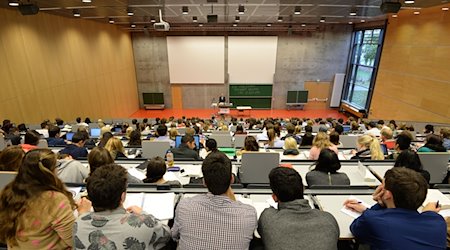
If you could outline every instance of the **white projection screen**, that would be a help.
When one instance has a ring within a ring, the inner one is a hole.
[[[224,67],[225,59],[225,38],[221,36],[168,36],[167,39],[168,57],[170,82],[174,84],[180,83],[187,84],[223,84],[225,81],[225,71]]]
[[[275,71],[278,37],[274,36],[228,36],[228,63],[229,83],[273,83]]]

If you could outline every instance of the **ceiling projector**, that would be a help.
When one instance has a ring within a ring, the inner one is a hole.
[[[156,23],[154,23],[154,29],[157,31],[169,31],[170,27],[170,25],[169,23],[164,21],[162,18],[162,14],[161,9],[159,9],[159,13],[160,21]]]

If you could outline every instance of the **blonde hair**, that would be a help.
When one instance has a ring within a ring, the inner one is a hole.
[[[272,128],[267,130],[268,142],[268,146],[273,147],[274,145],[274,143],[276,136],[275,130]]]
[[[374,160],[384,160],[384,155],[381,149],[379,141],[375,138],[369,135],[363,135],[358,138],[358,144],[365,147],[366,148],[370,149],[371,159]]]
[[[175,140],[176,136],[180,134],[178,133],[177,129],[170,129],[169,131],[169,135],[170,139]]]
[[[287,137],[284,141],[284,149],[298,149],[298,145],[296,141],[293,137]]]
[[[110,153],[112,158],[115,159],[117,155],[118,152],[121,152],[125,154],[125,150],[121,140],[118,139],[114,137],[113,137],[109,139],[105,146],[105,150],[106,148]]]
[[[332,143],[330,142],[328,134],[324,132],[318,132],[316,136],[314,138],[312,146],[314,146],[320,149],[328,148],[328,147],[332,146]]]
[[[127,128],[126,131],[126,137],[129,138],[131,133],[132,131],[133,133],[134,128],[133,130],[133,126],[132,128],[131,126]]]
[[[388,127],[383,127],[385,128],[382,128],[380,132],[383,137],[385,137],[385,139],[392,139],[393,137],[393,133],[392,129]]]
[[[103,135],[107,132],[111,132],[111,127],[109,126],[103,126],[102,128],[101,126],[100,133],[100,138],[103,138]]]

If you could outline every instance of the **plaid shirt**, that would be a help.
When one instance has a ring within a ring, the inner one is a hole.
[[[189,198],[182,199],[177,206],[174,223],[172,230],[172,236],[174,240],[179,242],[179,249],[193,249],[197,250],[204,249],[225,249],[229,250],[238,249],[248,249],[255,230],[257,226],[257,218],[256,211],[252,206],[244,204],[240,202],[231,200],[225,196],[208,193]]]

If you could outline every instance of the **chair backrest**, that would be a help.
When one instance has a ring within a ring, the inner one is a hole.
[[[40,139],[37,145],[38,148],[48,148],[48,143],[46,139]]]
[[[339,138],[340,142],[342,143],[342,147],[345,148],[356,148],[358,136],[346,135],[341,135]]]
[[[319,132],[319,127],[320,129],[321,125],[313,125],[312,128],[313,131],[311,132],[315,133]]]
[[[170,147],[170,142],[166,141],[142,141],[142,154],[143,158],[147,158],[148,159],[152,158],[156,156],[161,156],[159,157],[165,158],[165,155],[167,151]]]
[[[216,130],[214,130],[210,133],[213,135],[229,135],[230,133],[230,131]]]
[[[215,139],[217,143],[218,148],[219,147],[232,147],[232,136],[229,134],[213,134],[208,138]]]
[[[74,124],[73,126],[72,124],[71,132],[77,133],[75,132],[77,132],[79,127],[80,127],[80,125]]]
[[[186,128],[177,128],[178,134],[181,135],[185,135],[186,131]]]
[[[423,153],[419,152],[418,154],[422,164],[424,170],[428,171],[430,175],[430,184],[441,183],[444,179],[446,177],[450,154],[449,152],[439,152]]]
[[[7,147],[7,144],[5,138],[2,136],[0,136],[0,151],[4,150],[3,149]]]
[[[15,178],[17,174],[17,172],[9,171],[0,171],[0,191]]]
[[[242,184],[266,184],[270,183],[268,176],[272,169],[279,166],[280,158],[280,154],[275,152],[246,152],[242,154],[242,163],[239,169],[239,176]]]
[[[242,148],[244,147],[245,139],[248,136],[246,135],[235,135],[234,138],[235,139],[234,144],[235,148]]]

